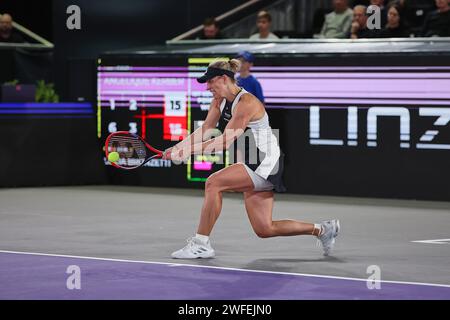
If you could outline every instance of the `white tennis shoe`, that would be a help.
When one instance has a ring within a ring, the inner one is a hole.
[[[207,258],[211,258],[215,256],[214,250],[211,246],[209,241],[205,243],[194,237],[190,237],[192,238],[187,239],[188,244],[183,248],[172,253],[170,257],[177,259],[186,259]]]
[[[318,237],[319,243],[323,246],[324,256],[328,256],[331,251],[333,248],[335,243],[335,239],[338,235],[340,230],[340,224],[339,220],[335,219],[336,220],[331,220],[322,222],[321,225],[323,231],[321,235],[319,236]]]

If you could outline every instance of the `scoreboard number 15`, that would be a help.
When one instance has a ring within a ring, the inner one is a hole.
[[[185,117],[186,115],[186,93],[184,92],[170,92],[165,95],[164,112],[165,116]]]

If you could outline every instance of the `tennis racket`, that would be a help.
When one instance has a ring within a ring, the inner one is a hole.
[[[135,169],[141,167],[151,160],[157,158],[161,158],[163,155],[163,151],[154,148],[138,135],[124,131],[118,131],[110,134],[105,141],[105,150],[106,158],[112,152],[117,152],[119,155],[119,160],[116,162],[110,162],[114,167],[127,170]]]

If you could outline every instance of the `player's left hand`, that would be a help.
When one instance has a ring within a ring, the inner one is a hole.
[[[187,150],[183,148],[179,148],[175,146],[167,150],[165,150],[169,152],[165,153],[165,159],[170,159],[170,160],[182,162],[186,160],[190,155],[188,151],[189,150]]]

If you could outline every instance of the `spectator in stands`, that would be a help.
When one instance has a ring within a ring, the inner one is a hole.
[[[450,6],[448,0],[435,0],[437,10],[429,13],[425,19],[421,35],[424,37],[430,37],[435,36],[446,37],[450,36]]]
[[[258,33],[254,34],[250,36],[250,40],[275,40],[280,38],[274,34],[270,31],[272,19],[270,13],[266,11],[260,11],[257,16],[257,23]]]
[[[255,96],[264,104],[264,98],[262,88],[259,82],[251,73],[251,69],[254,64],[254,55],[247,51],[242,51],[235,57],[241,61],[241,67],[239,73],[240,73],[236,80],[237,80],[238,85],[242,87],[246,90],[251,93]]]
[[[384,4],[385,1],[383,0],[370,0],[370,5],[374,5],[380,7],[381,21],[381,28],[385,28],[387,21],[387,9]]]
[[[376,37],[381,38],[392,38],[409,37],[410,33],[408,29],[405,24],[403,17],[403,12],[402,8],[398,2],[390,3],[387,8],[388,14],[386,27],[376,34]]]
[[[349,33],[352,21],[352,10],[348,6],[348,0],[333,0],[334,11],[326,15],[324,23],[319,38],[347,38]]]
[[[356,5],[353,10],[353,20],[351,26],[350,38],[352,39],[367,38],[371,38],[375,36],[375,32],[367,28],[367,20],[368,18],[366,14],[367,7],[362,5]]]
[[[13,29],[13,24],[12,26],[13,21],[12,16],[6,13],[0,16],[0,42],[17,43],[21,43],[25,42],[21,35],[16,32]]]
[[[435,0],[399,0],[400,5],[402,8],[403,13],[402,17],[409,29],[410,27],[410,32],[416,36],[421,36],[426,16],[431,12],[436,10]]]
[[[205,40],[223,39],[223,35],[221,34],[219,26],[215,18],[206,18],[203,24],[203,33],[200,39]]]

